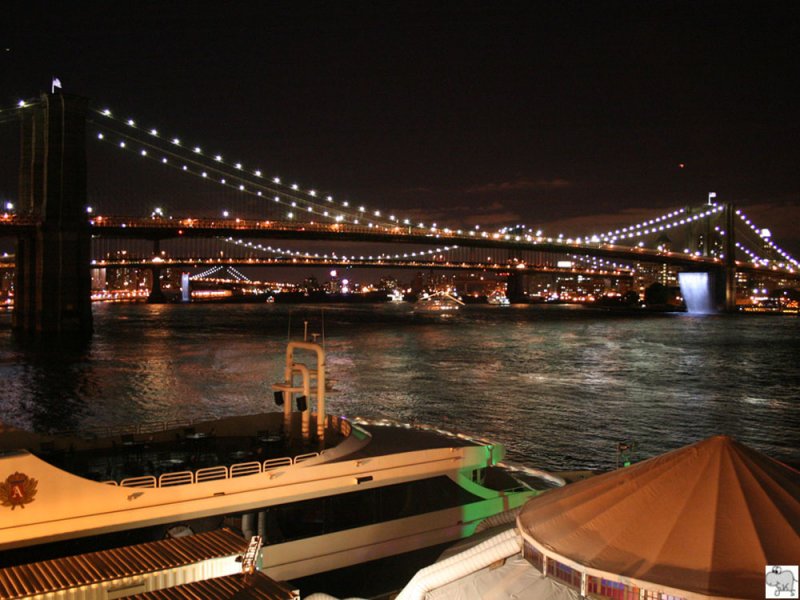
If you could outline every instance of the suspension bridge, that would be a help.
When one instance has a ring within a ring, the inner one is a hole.
[[[718,203],[712,196],[701,206],[679,208],[643,221],[575,237],[553,236],[523,226],[494,230],[476,225],[470,228],[423,222],[382,208],[337,199],[332,195],[266,174],[266,169],[230,159],[184,138],[103,107],[94,107],[84,98],[58,93],[20,102],[5,120],[20,129],[19,193],[0,215],[0,236],[15,238],[15,327],[38,332],[91,328],[89,269],[146,268],[153,270],[153,297],[157,296],[160,269],[202,267],[216,264],[302,268],[314,266],[471,270],[506,273],[515,290],[524,289],[524,276],[537,273],[575,273],[590,277],[630,277],[642,265],[709,274],[709,289],[721,309],[734,310],[737,296],[755,279],[772,281],[774,286],[797,286],[799,262],[773,241],[767,228],[757,225],[731,203]],[[87,177],[87,150],[116,158],[129,170],[118,190],[95,193]],[[148,201],[120,202],[126,188],[139,188],[143,168],[165,187]],[[382,246],[368,252],[301,250],[271,246],[268,242]]]

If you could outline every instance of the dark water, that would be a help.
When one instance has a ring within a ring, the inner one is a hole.
[[[330,411],[350,416],[387,417],[485,436],[507,444],[511,460],[550,469],[613,467],[618,441],[636,441],[638,458],[654,455],[723,432],[778,459],[800,462],[800,320],[795,317],[631,315],[595,312],[573,307],[466,307],[451,319],[417,317],[404,305],[324,307],[324,319],[329,375],[335,379],[337,392],[329,397]],[[319,331],[322,308],[263,305],[95,305],[95,335],[86,343],[24,344],[11,335],[9,315],[0,315],[0,421],[27,429],[84,428],[157,420],[194,419],[272,410],[271,383],[280,379],[289,320],[297,339],[305,317]]]

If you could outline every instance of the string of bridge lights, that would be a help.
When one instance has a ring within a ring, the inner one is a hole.
[[[234,238],[221,238],[221,240],[247,249],[296,258],[303,259],[341,260],[353,262],[365,261],[398,260],[407,260],[412,261],[416,259],[456,250],[459,246],[447,246],[415,252],[399,254],[383,253],[375,255],[364,256],[346,255],[339,256],[334,252],[327,254],[312,253],[305,251],[279,248]],[[635,273],[636,268],[605,260],[601,258],[572,255],[572,258],[589,265],[593,268],[606,269],[625,269]],[[493,262],[490,257],[489,262]]]
[[[750,258],[752,262],[766,266],[772,262],[776,262],[778,267],[787,269],[792,272],[794,271],[790,266],[785,263],[787,262],[796,267],[800,266],[800,263],[782,249],[771,242],[771,235],[768,229],[760,229],[737,209],[736,214],[756,234],[763,244],[784,258],[786,262],[780,262],[771,260],[760,255],[746,247],[745,245],[738,241],[734,242],[735,247]],[[714,226],[714,230],[722,237],[726,237],[726,231],[718,226]],[[720,258],[725,257],[721,253]]]
[[[636,272],[636,268],[632,266],[620,263],[608,261],[602,258],[573,254],[569,256],[574,260],[576,260],[584,264],[587,264],[594,268],[600,268],[611,269],[609,268],[629,270],[632,273]]]
[[[657,217],[626,227],[602,234],[592,236],[590,240],[606,241],[613,243],[620,239],[628,239],[661,232],[705,218],[724,210],[724,206],[714,203],[701,213],[680,217],[688,211],[684,207]]]
[[[191,279],[203,279],[217,273],[221,270],[226,269],[241,280],[252,283],[252,280],[246,276],[237,269],[229,265],[218,265],[208,269],[205,271],[192,276]]]
[[[758,228],[741,210],[737,209],[735,213],[762,241],[763,243],[783,258],[788,262],[796,267],[800,267],[800,262],[784,250],[773,243],[771,239],[771,234],[768,229]],[[767,264],[770,259],[758,259]],[[752,257],[753,255],[745,249],[741,248],[745,252]],[[738,241],[735,245],[740,247]],[[778,265],[783,268],[783,263]]]
[[[240,162],[227,162],[221,154],[209,155],[203,151],[201,146],[186,145],[179,137],[165,137],[155,128],[147,129],[139,127],[134,119],[117,119],[110,109],[92,109],[103,117],[104,121],[94,121],[98,126],[111,131],[97,131],[97,140],[106,141],[106,133],[120,137],[115,143],[119,149],[137,153],[141,156],[205,179],[209,179],[229,188],[260,197],[264,197],[264,192],[280,194],[273,197],[274,202],[288,205],[287,219],[291,220],[296,217],[294,209],[318,215],[336,222],[344,222],[348,219],[355,225],[364,224],[368,227],[381,227],[393,229],[400,226],[432,232],[457,233],[448,228],[440,229],[435,222],[430,227],[421,222],[415,224],[408,218],[402,219],[393,214],[384,217],[380,210],[369,209],[363,205],[354,206],[347,200],[337,203],[330,194],[322,198],[315,189],[303,190],[296,182],[290,185],[283,183],[280,177],[265,178],[261,169],[248,169]],[[149,134],[145,139],[132,134],[132,130]],[[111,124],[119,124],[123,129],[112,129]],[[190,153],[188,158],[182,155],[180,151]],[[129,143],[139,145],[139,147],[129,147]],[[169,144],[166,149],[158,144]],[[211,161],[208,166],[202,160]],[[211,174],[218,175],[215,180]]]
[[[440,254],[457,249],[459,246],[446,246],[439,248],[401,254],[384,253],[366,256],[362,255],[356,256],[338,255],[334,252],[327,254],[312,253],[304,251],[279,248],[230,237],[218,239],[242,247],[257,251],[297,258],[312,259],[358,261],[393,260],[400,260],[407,259],[412,261],[416,258],[420,258],[430,255]]]

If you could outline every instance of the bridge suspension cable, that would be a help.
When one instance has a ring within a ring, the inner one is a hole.
[[[331,195],[320,195],[315,189],[304,190],[297,184],[284,184],[280,177],[265,178],[262,169],[245,168],[241,162],[227,162],[221,154],[208,155],[198,146],[188,146],[178,137],[165,137],[155,128],[150,129],[140,128],[134,119],[122,120],[114,117],[110,109],[94,109],[100,118],[91,121],[101,130],[96,133],[96,138],[101,141],[109,141],[118,148],[170,167],[243,193],[270,200],[284,208],[289,219],[298,219],[302,214],[337,222],[348,222],[386,228],[403,227],[428,231],[424,223],[414,224],[409,218],[401,219],[393,214],[383,215],[382,210],[368,209],[363,205],[353,205],[347,200],[337,203]]]

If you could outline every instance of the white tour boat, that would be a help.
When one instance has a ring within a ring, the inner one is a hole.
[[[51,436],[11,430],[0,433],[0,567],[173,536],[186,535],[225,526],[241,531],[244,538],[263,536],[263,570],[275,580],[289,580],[450,542],[471,535],[483,520],[517,508],[539,491],[564,483],[545,473],[524,484],[499,465],[505,453],[503,445],[433,429],[383,422],[363,422],[325,414],[325,349],[316,343],[302,341],[288,343],[283,381],[273,386],[276,403],[282,404],[282,412],[225,418],[201,423],[143,426],[102,436],[78,435]],[[300,352],[316,358],[310,365],[295,360]],[[316,412],[307,406],[314,397]]]
[[[445,292],[438,292],[430,295],[425,295],[418,300],[413,309],[415,313],[422,314],[449,314],[457,310],[464,305],[463,301]]]

